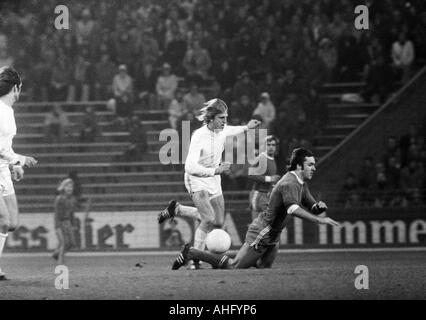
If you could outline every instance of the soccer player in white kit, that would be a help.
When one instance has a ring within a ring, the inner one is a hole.
[[[18,181],[22,179],[24,173],[23,166],[33,167],[37,162],[33,157],[20,155],[15,153],[12,148],[12,142],[13,138],[16,134],[16,125],[14,115],[13,105],[19,98],[22,85],[21,79],[18,73],[11,67],[5,66],[0,69],[0,263],[2,253],[9,231],[15,230],[18,224],[18,207],[12,179]],[[6,277],[0,267],[0,280],[6,280]]]
[[[192,198],[196,208],[181,205],[173,200],[171,201],[166,209],[160,213],[159,218],[160,223],[166,219],[175,216],[189,216],[195,218],[199,218],[201,221],[195,232],[194,241],[194,247],[200,250],[205,250],[205,240],[208,232],[215,228],[221,228],[224,222],[224,199],[221,186],[221,173],[229,171],[231,163],[227,162],[221,162],[222,156],[225,147],[226,137],[243,133],[249,129],[253,129],[260,125],[261,122],[257,120],[252,120],[245,126],[227,126],[228,109],[226,103],[219,99],[212,99],[205,103],[200,115],[197,118],[205,123],[202,127],[194,131],[192,136],[188,153],[185,164],[185,185]]]

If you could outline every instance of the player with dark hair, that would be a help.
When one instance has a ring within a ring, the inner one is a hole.
[[[253,172],[248,177],[254,181],[251,193],[250,194],[250,200],[252,219],[253,220],[263,211],[265,210],[269,201],[269,196],[273,186],[281,178],[277,173],[277,168],[274,157],[279,143],[278,138],[270,134],[266,139],[266,153],[261,153],[258,158],[259,162],[263,160],[266,165],[266,170],[261,166],[253,167]]]
[[[15,230],[18,224],[18,206],[12,179],[18,181],[22,179],[24,173],[23,166],[31,167],[38,163],[33,157],[16,154],[12,148],[12,142],[13,138],[16,134],[16,124],[14,115],[13,104],[18,101],[22,85],[21,79],[16,70],[8,66],[0,68],[0,259],[9,231]],[[0,269],[0,280],[6,280],[5,274]]]
[[[227,126],[228,108],[225,102],[220,99],[213,99],[206,102],[200,112],[197,120],[204,121],[204,126],[194,131],[191,140],[188,153],[185,164],[185,185],[192,198],[196,208],[180,205],[175,201],[171,201],[166,209],[159,214],[159,223],[175,215],[200,217],[201,222],[195,232],[194,241],[194,247],[200,250],[205,250],[205,240],[208,232],[215,228],[221,228],[224,222],[224,199],[221,186],[221,178],[220,174],[229,170],[230,166],[230,162],[221,162],[222,154],[224,150],[227,137],[240,134],[250,129],[256,128],[261,122],[257,120],[252,120],[245,126]]]
[[[173,264],[172,269],[175,270],[186,264],[191,259],[197,259],[211,264],[213,268],[220,268],[225,269],[258,267],[259,268],[270,268],[277,254],[277,245],[282,231],[293,217],[298,217],[319,224],[327,224],[333,226],[340,226],[337,222],[330,218],[319,215],[327,210],[326,204],[321,201],[317,202],[311,195],[306,182],[312,178],[315,171],[315,159],[311,151],[301,148],[293,149],[290,161],[289,171],[283,176],[273,188],[267,209],[260,214],[250,225],[246,234],[245,242],[233,259],[225,254],[220,255],[195,249],[187,243]],[[308,208],[309,212],[302,207]]]

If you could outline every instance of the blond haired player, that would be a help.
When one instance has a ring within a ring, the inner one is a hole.
[[[159,214],[159,223],[176,215],[186,216],[199,217],[201,221],[195,232],[194,241],[194,247],[200,250],[205,250],[205,240],[208,232],[215,228],[221,228],[224,222],[224,199],[221,186],[221,174],[229,170],[230,166],[230,162],[221,162],[222,154],[224,150],[227,137],[241,134],[249,129],[253,129],[260,125],[261,122],[257,120],[252,120],[245,126],[227,126],[228,108],[225,102],[220,99],[212,99],[204,104],[198,119],[205,123],[202,127],[194,131],[191,140],[188,154],[185,164],[185,185],[192,198],[196,208],[192,207],[183,206],[172,200],[166,209]]]
[[[16,125],[14,115],[13,105],[19,98],[22,85],[21,79],[18,73],[11,67],[5,66],[0,69],[0,263],[1,257],[9,231],[15,230],[18,224],[18,206],[13,184],[11,170],[13,174],[13,179],[18,181],[22,179],[24,173],[23,166],[33,167],[37,162],[33,157],[16,154],[12,148],[12,142],[13,138],[16,134]],[[5,280],[6,278],[0,267],[0,280]]]

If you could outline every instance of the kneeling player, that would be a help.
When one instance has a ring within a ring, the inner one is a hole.
[[[289,171],[281,178],[272,190],[268,207],[250,225],[246,234],[245,242],[233,259],[225,254],[220,255],[195,249],[187,244],[174,262],[172,269],[175,270],[186,264],[191,259],[198,259],[211,264],[213,268],[231,269],[236,268],[240,269],[253,267],[270,268],[276,256],[278,249],[277,245],[282,231],[293,216],[319,224],[326,224],[334,226],[340,226],[337,222],[330,218],[318,216],[328,208],[323,201],[316,202],[308,188],[306,181],[312,179],[315,169],[315,160],[311,151],[301,148],[293,149],[290,161]],[[301,207],[309,208],[309,212]]]

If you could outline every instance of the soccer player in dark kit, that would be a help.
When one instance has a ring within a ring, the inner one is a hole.
[[[327,224],[333,226],[340,226],[337,222],[330,218],[319,215],[327,210],[326,204],[321,201],[317,202],[310,193],[306,181],[312,179],[315,169],[315,159],[312,152],[303,148],[295,148],[291,154],[289,170],[277,183],[272,190],[268,206],[249,226],[244,243],[239,250],[234,259],[225,254],[215,254],[205,251],[198,250],[186,244],[171,268],[175,270],[186,264],[191,259],[197,259],[211,264],[213,268],[230,269],[240,269],[253,267],[264,268],[270,268],[276,256],[278,249],[277,245],[282,231],[293,217],[298,217],[319,224]]]
[[[263,157],[265,161],[266,165],[266,172],[262,173],[258,172],[259,169],[261,170],[262,170],[261,166],[258,166],[258,169],[254,169],[254,174],[249,175],[249,179],[254,180],[252,191],[251,190],[250,202],[252,214],[252,220],[255,220],[261,212],[265,210],[268,204],[269,200],[270,193],[274,185],[279,181],[280,177],[277,173],[277,168],[274,157],[276,152],[277,146],[279,143],[278,139],[274,135],[269,135],[266,139],[266,153],[260,153],[259,158]]]

